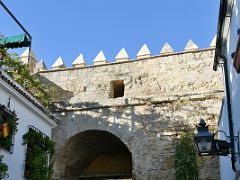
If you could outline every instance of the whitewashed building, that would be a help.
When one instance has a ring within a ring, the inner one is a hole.
[[[223,140],[228,140],[231,144],[231,154],[225,157],[223,156],[220,157],[220,172],[222,180],[230,180],[239,179],[240,165],[240,157],[238,153],[239,149],[239,145],[240,123],[240,46],[240,0],[221,0],[220,7],[218,23],[217,41],[214,66],[214,70],[222,70],[218,67],[222,67],[225,80],[225,97],[223,101],[221,114],[218,125],[219,130],[223,130],[227,136],[231,136],[234,137],[231,142],[229,137],[227,139],[223,132],[219,131],[219,138]]]
[[[26,154],[26,145],[23,144],[23,135],[29,131],[29,128],[33,128],[45,134],[46,136],[51,137],[51,129],[57,125],[54,120],[54,116],[39,103],[37,99],[36,99],[29,93],[23,88],[13,80],[7,74],[0,70],[0,104],[6,111],[11,112],[15,112],[16,116],[18,119],[18,127],[17,125],[18,130],[16,134],[12,139],[12,145],[10,150],[7,150],[0,146],[0,155],[4,156],[3,160],[8,166],[8,171],[9,177],[6,179],[15,180],[19,180],[24,179],[25,164]]]

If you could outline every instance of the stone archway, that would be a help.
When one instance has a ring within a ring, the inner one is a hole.
[[[78,179],[129,179],[132,177],[132,158],[130,152],[126,146],[119,138],[112,134],[106,131],[96,130],[88,130],[83,132],[79,133],[68,139],[64,145],[61,149],[56,155],[54,164],[55,176],[60,179],[69,179],[73,180]]]

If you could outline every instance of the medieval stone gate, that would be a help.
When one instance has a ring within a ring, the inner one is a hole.
[[[93,66],[85,67],[82,58],[74,64],[74,68],[65,68],[62,63],[56,63],[53,70],[46,70],[38,72],[40,79],[54,92],[52,110],[58,118],[58,125],[53,131],[53,137],[57,144],[57,150],[54,161],[55,176],[61,179],[91,179],[130,178],[139,180],[156,179],[174,179],[174,149],[179,133],[183,128],[195,126],[200,117],[205,119],[209,125],[216,125],[223,95],[223,87],[221,73],[212,71],[214,48],[199,49],[190,45],[182,52],[162,51],[159,56],[151,56],[146,50],[138,54],[137,60],[130,60],[125,56],[117,56],[115,63],[108,64],[102,53],[95,59]],[[216,159],[209,157],[201,161],[200,179],[220,179]]]

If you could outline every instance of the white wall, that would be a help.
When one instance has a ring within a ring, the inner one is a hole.
[[[221,156],[219,157],[220,165],[220,174],[221,180],[233,180],[235,176],[235,174],[232,169],[231,159],[231,155],[227,155],[229,156]],[[228,121],[227,112],[227,108],[225,100],[224,102],[224,106],[223,106],[221,119],[218,124],[218,129],[226,132],[226,134],[229,134]],[[217,134],[219,135],[218,138],[224,140],[226,139],[225,135],[222,133]]]
[[[6,162],[9,168],[8,173],[10,175],[9,180],[19,180],[24,179],[23,174],[24,176],[24,163],[26,150],[26,146],[22,145],[23,141],[22,137],[28,130],[28,126],[32,125],[44,133],[51,138],[51,128],[54,126],[48,123],[49,118],[28,101],[22,96],[17,96],[16,92],[10,87],[10,89],[6,89],[6,87],[9,88],[9,85],[4,87],[5,82],[0,79],[0,104],[7,106],[8,99],[11,95],[11,104],[10,109],[15,110],[18,118],[19,118],[18,123],[18,131],[14,139],[15,140],[13,154],[12,154],[2,149],[0,150],[0,154],[4,155],[4,162]]]
[[[240,2],[239,0],[235,0],[235,5],[232,13],[232,17],[230,26],[230,30],[228,38],[227,51],[228,64],[230,73],[229,77],[230,85],[230,89],[232,105],[232,110],[235,132],[238,132],[240,129],[240,119],[239,121],[240,113],[240,74],[238,74],[233,66],[233,60],[231,57],[231,53],[235,52],[236,51],[236,47],[239,35],[238,36],[237,31],[240,27]]]
[[[233,60],[231,56],[232,53],[236,51],[236,47],[239,35],[238,36],[237,31],[240,27],[240,0],[233,0],[234,4],[229,31],[227,39],[227,52],[226,56],[228,61],[229,77],[230,92],[232,107],[233,124],[234,128],[234,134],[237,135],[240,131],[240,74],[237,74],[237,73],[233,65]],[[235,176],[235,174],[232,170],[231,159],[230,155],[226,157],[220,157],[220,166],[221,180],[233,180]],[[227,103],[224,103],[221,120],[220,119],[219,125],[219,129],[221,129],[225,131],[229,136],[228,129],[228,125],[227,108],[226,110]],[[238,157],[237,158],[236,166],[239,171],[240,169],[240,163]],[[219,135],[221,139],[225,139],[223,135]],[[236,145],[235,143],[236,147],[237,149],[237,143]]]

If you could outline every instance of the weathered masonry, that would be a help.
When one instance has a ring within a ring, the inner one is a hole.
[[[53,70],[38,71],[41,81],[53,90],[52,109],[58,119],[58,125],[53,132],[53,137],[57,144],[57,150],[54,161],[55,177],[62,179],[91,179],[130,178],[138,180],[163,179],[174,179],[174,151],[179,132],[186,127],[193,127],[197,124],[200,117],[204,118],[209,125],[216,125],[223,96],[223,87],[221,74],[212,70],[213,58],[215,53],[214,48],[198,49],[191,43],[192,47],[187,46],[183,52],[172,52],[169,46],[158,56],[150,56],[145,45],[136,60],[128,60],[125,50],[122,50],[115,63],[108,64],[102,52],[98,56],[94,61],[95,65],[88,67],[80,63],[72,68],[64,68],[60,59]],[[214,157],[204,157],[201,162],[200,179],[219,180],[218,160]]]

